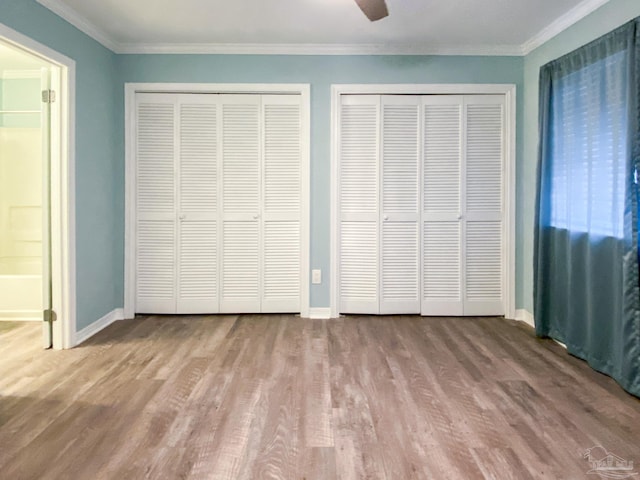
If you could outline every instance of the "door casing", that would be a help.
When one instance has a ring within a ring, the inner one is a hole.
[[[52,305],[58,319],[53,323],[53,349],[67,349],[76,345],[76,310],[75,205],[75,76],[76,68],[75,61],[56,51],[0,23],[0,40],[27,53],[40,58],[50,64],[52,72],[51,87],[56,93],[56,99],[51,105],[51,227],[52,233],[51,244],[52,252],[51,265],[53,285],[52,294]]]

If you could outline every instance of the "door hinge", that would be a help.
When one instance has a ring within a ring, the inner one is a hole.
[[[57,319],[57,315],[55,311],[53,310],[49,310],[49,309],[43,311],[43,321],[49,323],[55,322]]]
[[[53,90],[43,90],[42,93],[42,102],[45,103],[54,103],[56,99],[56,92]]]

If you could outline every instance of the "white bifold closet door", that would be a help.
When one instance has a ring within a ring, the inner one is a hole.
[[[136,98],[137,117],[136,270],[136,311],[154,313],[200,313],[217,311],[217,131],[218,111],[215,96],[140,94]]]
[[[461,96],[361,96],[342,96],[340,138],[340,312],[386,314],[419,313],[426,315],[504,315],[504,97],[499,95]]]
[[[340,312],[345,313],[371,313],[375,314],[416,313],[420,312],[419,275],[420,271],[419,210],[419,120],[420,98],[411,96],[343,96],[341,110],[340,152],[341,156],[340,187]]]
[[[136,155],[136,313],[300,312],[301,167],[300,136],[300,96],[255,95],[168,94],[136,94],[137,147]]]
[[[301,248],[301,189],[300,98],[293,95],[221,95],[222,119],[222,242],[220,312],[300,312]]]
[[[422,315],[504,315],[504,309],[504,141],[504,97],[500,95],[423,96],[423,198],[422,231],[423,252]]]

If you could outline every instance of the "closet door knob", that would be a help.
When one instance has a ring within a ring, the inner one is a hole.
[[[257,219],[256,220],[260,218],[260,215],[259,214],[255,214],[254,216],[253,214],[253,219]]]
[[[186,219],[186,214],[180,214],[178,218],[180,219],[178,220],[182,220],[181,221]]]
[[[384,215],[383,218],[384,222],[385,221],[389,220],[389,216],[388,215]]]

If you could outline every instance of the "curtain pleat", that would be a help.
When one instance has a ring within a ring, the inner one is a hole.
[[[640,112],[638,102],[640,95],[640,19],[636,19],[599,39],[542,67],[540,72],[538,170],[534,254],[534,310],[537,336],[555,338],[567,345],[569,353],[584,359],[595,369],[611,376],[633,395],[640,396],[640,306],[638,236],[638,187],[635,174],[640,163]],[[621,125],[617,125],[616,109],[625,109]],[[602,146],[591,140],[599,135]],[[604,169],[597,161],[607,161]],[[605,189],[603,182],[612,177]],[[591,119],[595,126],[582,119]]]

